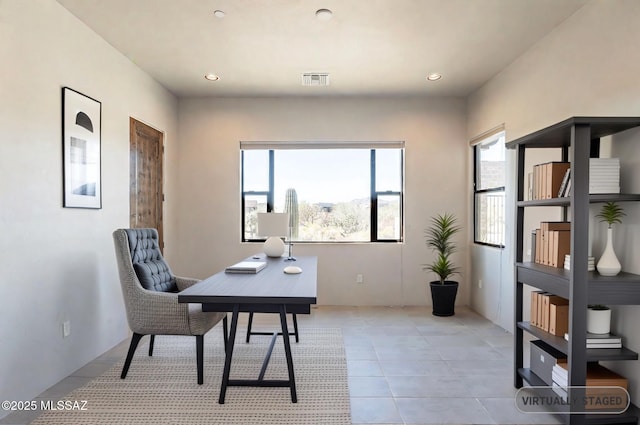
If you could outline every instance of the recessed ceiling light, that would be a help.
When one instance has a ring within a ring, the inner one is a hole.
[[[436,81],[442,78],[442,75],[434,72],[427,75],[426,79],[429,81]]]
[[[316,17],[320,20],[325,21],[330,20],[332,16],[332,11],[328,9],[320,9],[315,12]]]
[[[213,74],[207,74],[203,77],[206,79],[210,81],[216,81],[220,79],[221,78],[217,75]]]
[[[213,13],[215,17],[220,18],[224,18],[225,16],[225,12],[221,10],[215,10]]]

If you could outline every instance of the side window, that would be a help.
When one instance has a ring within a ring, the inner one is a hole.
[[[505,172],[506,168],[505,133],[501,132],[479,142],[474,148],[474,242],[481,244],[499,247],[504,247],[505,241]]]

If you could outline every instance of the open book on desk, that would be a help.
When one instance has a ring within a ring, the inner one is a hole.
[[[226,268],[225,271],[227,273],[240,273],[253,274],[257,273],[266,267],[267,263],[260,261],[244,261],[235,264]]]

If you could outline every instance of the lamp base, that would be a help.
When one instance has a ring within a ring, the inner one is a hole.
[[[296,259],[292,254],[292,249],[293,243],[290,241],[288,245],[288,255],[285,261],[296,261]]]
[[[282,239],[278,237],[272,236],[267,239],[264,244],[263,249],[265,254],[269,257],[280,257],[284,254],[285,250],[285,245]]]

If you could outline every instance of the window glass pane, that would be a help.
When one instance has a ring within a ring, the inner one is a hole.
[[[477,174],[476,179],[476,190],[480,190],[505,186],[505,156],[504,133],[501,134],[477,145],[476,146],[476,170]]]
[[[292,223],[295,227],[291,235],[293,241],[304,241],[367,242],[373,240],[402,240],[402,164],[403,148],[376,148],[376,160],[377,192],[379,193],[377,235],[371,235],[371,192],[372,188],[371,147],[327,148],[286,148],[273,150],[273,170],[269,169],[270,150],[266,149],[249,149],[243,151],[243,193],[245,197],[244,223],[245,229],[243,240],[261,239],[256,234],[257,212],[267,212],[267,199],[273,199],[273,212],[291,212],[297,210],[297,214],[292,214]],[[274,178],[272,188],[269,181],[270,171]]]
[[[288,189],[295,189],[298,201],[299,221],[297,241],[370,241],[370,151],[363,149],[303,149],[301,150],[276,150],[274,160],[274,207],[276,212],[283,212],[285,208],[285,198]]]
[[[244,202],[245,208],[244,212],[245,222],[245,232],[244,239],[258,239],[257,230],[257,212],[267,212],[267,195],[247,195]]]
[[[377,149],[375,153],[376,155],[376,191],[401,191],[402,187],[402,171],[401,169],[402,163],[401,159],[402,155],[402,149]]]
[[[401,220],[400,195],[378,195],[378,205],[377,236],[378,239],[385,239],[400,240],[400,226]]]
[[[243,152],[243,159],[244,163],[243,170],[243,191],[269,191],[269,150],[248,150]]]
[[[476,204],[475,223],[475,241],[495,245],[505,245],[505,191],[498,191],[492,192],[477,193],[475,199]]]

